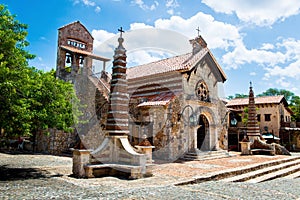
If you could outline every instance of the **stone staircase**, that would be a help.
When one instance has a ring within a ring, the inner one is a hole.
[[[288,176],[291,178],[296,178],[300,176],[300,157],[292,157],[288,159],[284,159],[277,162],[272,162],[266,165],[257,166],[250,171],[234,176],[221,179],[221,181],[228,182],[240,182],[257,183],[274,179],[283,177]]]
[[[210,151],[206,151],[196,150],[193,152],[188,152],[182,156],[179,160],[182,161],[198,161],[207,160],[223,158],[232,156],[234,155],[230,155],[228,151],[224,150]]]
[[[176,185],[180,185],[195,184],[207,181],[237,182],[257,183],[272,180],[278,178],[287,178],[289,179],[300,178],[300,155],[294,155],[289,157],[277,160],[269,161],[262,163],[255,164],[249,165],[242,167],[219,171],[204,175],[204,176],[195,177],[191,180],[174,184]]]

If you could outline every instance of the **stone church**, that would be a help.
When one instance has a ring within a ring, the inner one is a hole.
[[[225,105],[219,97],[217,88],[226,81],[226,75],[207,46],[204,39],[199,35],[194,39],[190,39],[191,51],[184,54],[127,69],[128,94],[129,102],[128,108],[129,112],[129,132],[128,137],[132,146],[138,145],[145,137],[154,146],[153,153],[154,159],[175,160],[189,152],[203,152],[227,149],[227,133],[226,118],[227,114]],[[90,95],[95,99],[87,104],[86,112],[91,116],[91,125],[82,126],[87,133],[84,137],[98,142],[93,148],[100,146],[99,141],[105,137],[105,130],[107,114],[107,109],[111,75],[105,69],[105,65],[111,59],[93,54],[93,38],[86,28],[79,22],[74,22],[59,29],[57,63],[57,76],[65,80],[70,81],[77,85],[76,90],[85,91],[81,93],[82,97]],[[103,71],[98,75],[93,74],[92,66],[95,59],[103,62]],[[79,85],[78,76],[85,73],[89,82],[83,86],[92,85],[94,90],[88,90]],[[123,45],[126,49],[126,40]]]

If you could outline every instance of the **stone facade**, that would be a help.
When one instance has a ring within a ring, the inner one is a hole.
[[[108,74],[104,72],[98,76],[94,74],[92,69],[94,60],[102,61],[103,69],[105,69],[106,62],[110,61],[110,59],[93,54],[93,41],[94,39],[90,33],[85,27],[85,26],[78,21],[66,25],[58,29],[57,59],[56,76],[62,79],[73,83],[78,97],[80,101],[79,109],[85,114],[80,117],[80,123],[76,124],[75,125],[77,132],[80,136],[80,138],[85,145],[87,149],[96,149],[99,145],[99,140],[104,140],[104,132],[98,130],[102,130],[106,121],[107,114],[110,82],[110,78]]]
[[[76,135],[73,133],[67,133],[60,130],[53,129],[49,129],[46,131],[42,131],[38,132],[36,136],[35,147],[35,151],[37,152],[48,153],[54,155],[60,155],[64,153],[69,152],[71,147],[73,147],[76,141]]]
[[[256,112],[259,128],[259,132],[262,133],[266,132],[266,127],[268,132],[272,132],[278,138],[281,127],[282,122],[291,122],[291,117],[292,113],[288,106],[288,105],[283,95],[277,96],[257,97],[255,99]],[[234,99],[228,102],[226,106],[231,109],[235,110],[235,116],[237,120],[237,127],[241,127],[245,126],[242,122],[241,116],[243,116],[244,109],[248,107],[247,102],[249,98],[243,99]]]
[[[288,104],[286,100],[282,94],[278,96],[255,97],[256,116],[258,124],[259,133],[263,136],[267,134],[275,135],[273,136],[281,140],[270,138],[267,139],[268,143],[275,142],[280,143],[288,148],[286,149],[292,150],[289,144],[295,144],[296,148],[299,148],[300,146],[297,146],[297,139],[295,139],[300,131],[300,126],[296,128],[296,122],[294,127],[292,127],[291,117],[292,111],[288,108]],[[229,132],[229,146],[233,145],[234,146],[238,144],[238,142],[242,140],[244,135],[246,132],[246,124],[242,123],[242,118],[248,114],[243,111],[248,107],[248,98],[237,98],[239,99],[234,99],[228,102],[226,106],[232,111],[229,115],[229,121],[236,120],[237,124],[235,125],[230,124],[228,134]]]
[[[122,86],[110,85],[109,73],[105,71],[104,66],[102,73],[106,78],[100,76],[98,80],[90,78],[80,80],[95,84],[96,89],[95,102],[88,104],[89,115],[94,116],[92,110],[95,108],[98,117],[92,119],[92,127],[98,127],[97,119],[102,129],[108,132],[113,129],[118,131],[119,124],[125,121],[124,115],[114,114],[114,116],[108,116],[108,120],[106,124],[107,114],[115,109],[122,110],[129,109],[129,116],[127,128],[121,126],[121,129],[127,131],[131,146],[138,145],[145,134],[154,147],[153,154],[154,159],[174,160],[181,156],[188,151],[194,151],[198,150],[207,151],[223,149],[227,149],[227,130],[225,125],[222,120],[226,114],[226,107],[219,98],[218,91],[218,87],[226,81],[226,76],[214,57],[208,48],[206,43],[202,37],[199,36],[194,39],[190,40],[191,46],[191,52],[152,63],[134,67],[127,69],[127,75],[126,80],[128,83],[129,105],[116,104],[112,104],[110,108],[102,105],[108,105],[108,94],[114,91],[109,91],[109,84],[111,90],[122,90]],[[87,49],[74,48],[68,39],[64,39],[65,43],[58,42],[58,71],[63,72],[65,64],[68,58],[64,53],[68,53],[84,59],[82,70],[76,70],[78,67],[78,62],[72,61],[70,76],[65,76],[64,80],[75,80],[76,87],[78,92],[83,91],[81,96],[86,97],[85,92],[80,83],[77,79],[79,74],[86,68],[90,70],[92,63],[88,60],[97,57],[92,54],[92,49],[90,49],[92,40],[87,33],[82,33],[87,31],[79,22],[75,22],[59,29],[59,38],[70,38],[68,35],[73,31],[77,34],[74,38],[85,43]],[[85,138],[93,138],[85,136],[86,135],[100,134],[89,125],[82,125],[86,129],[84,136]],[[113,72],[112,76],[118,76],[119,72]],[[106,140],[105,136],[98,137],[103,138],[102,141]],[[87,69],[87,76],[90,77],[89,71]],[[58,72],[58,77],[64,74]],[[105,67],[106,60],[102,59]],[[122,96],[123,91],[117,93]],[[79,69],[82,68],[79,61]],[[91,145],[93,150],[95,145]]]
[[[148,139],[155,147],[153,154],[155,160],[160,159],[172,160],[176,159],[189,151],[201,150],[206,151],[217,150],[221,148],[227,149],[227,131],[225,127],[221,122],[222,117],[226,115],[226,110],[225,106],[218,96],[218,85],[223,83],[226,79],[225,75],[206,46],[200,46],[205,43],[202,38],[197,37],[192,43],[194,47],[192,53],[186,54],[128,69],[128,81],[130,97],[130,120],[131,140],[132,144],[136,145],[141,139],[143,135],[147,135]]]
[[[84,52],[88,53],[92,53],[93,49],[93,38],[83,25],[78,21],[59,28],[58,35],[58,43],[57,60],[57,64],[56,75],[61,78],[65,80],[72,80],[73,76],[79,71],[80,63],[82,63],[85,58],[85,66],[91,66],[91,60],[82,53]],[[81,55],[76,53],[82,52]]]

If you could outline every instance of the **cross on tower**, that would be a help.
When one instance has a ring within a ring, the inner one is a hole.
[[[201,31],[199,27],[196,29],[198,33],[198,38],[200,35],[200,31]]]
[[[118,30],[120,32],[120,36],[122,39],[122,33],[124,33],[125,32],[121,26]]]

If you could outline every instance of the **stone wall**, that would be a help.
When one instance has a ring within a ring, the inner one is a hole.
[[[75,133],[67,133],[60,130],[53,129],[49,129],[46,131],[42,131],[38,132],[36,136],[35,147],[35,151],[37,152],[48,153],[54,155],[60,155],[64,153],[68,152],[70,147],[75,144],[76,140],[76,136]]]

